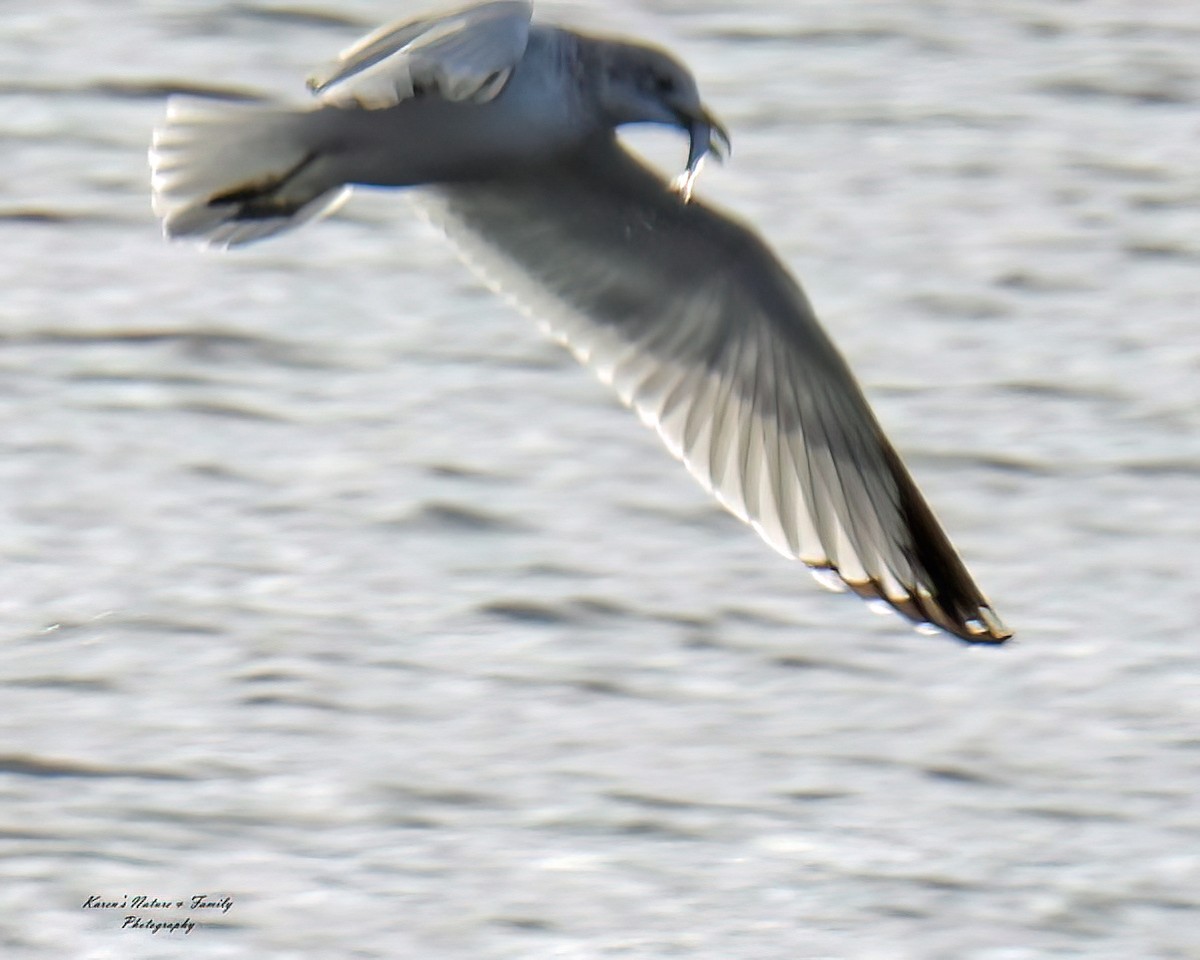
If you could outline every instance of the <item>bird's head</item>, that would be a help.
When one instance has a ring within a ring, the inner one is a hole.
[[[684,176],[687,180],[686,194],[702,160],[711,152],[721,159],[729,152],[730,142],[727,132],[702,103],[695,80],[686,68],[666,52],[648,47],[612,42],[603,45],[602,70],[599,87],[600,105],[612,126],[639,123],[655,123],[678,127],[688,132],[690,139],[689,158]]]

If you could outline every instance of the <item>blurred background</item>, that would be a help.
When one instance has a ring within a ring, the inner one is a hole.
[[[732,162],[706,168],[698,193],[755,223],[797,273],[949,533],[1018,639],[998,650],[924,637],[823,590],[714,505],[607,390],[469,275],[398,193],[360,191],[336,218],[234,255],[164,243],[149,208],[145,147],[170,91],[260,92],[303,99],[305,73],[375,25],[410,12],[402,2],[57,1],[0,5],[0,704],[0,945],[5,958],[257,957],[1010,960],[1200,957],[1200,587],[1194,563],[1200,527],[1200,60],[1200,8],[1189,0],[973,3],[656,0],[554,5],[558,20],[647,37],[682,54],[735,141]],[[86,897],[229,895],[234,905],[188,934],[120,929],[126,910],[81,910]],[[661,133],[637,141],[677,173],[687,143]]]

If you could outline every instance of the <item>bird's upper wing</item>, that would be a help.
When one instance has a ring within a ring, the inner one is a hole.
[[[499,93],[526,48],[533,5],[527,0],[500,0],[433,17],[393,23],[371,33],[346,50],[334,62],[315,71],[308,79],[309,88],[324,101],[333,105],[385,109],[415,95],[432,94],[453,101],[489,101]]]
[[[916,624],[931,624],[967,641],[1000,642],[1010,635],[975,584],[878,424],[847,366],[818,324],[802,290],[756,233],[700,202],[685,203],[610,136],[567,160],[559,160],[516,178],[423,190],[416,195],[417,204],[455,240],[465,258],[482,276],[537,319],[632,406],[700,482],[779,551],[867,598],[884,601]]]

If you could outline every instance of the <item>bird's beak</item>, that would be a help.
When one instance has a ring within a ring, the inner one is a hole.
[[[699,115],[692,120],[689,129],[691,144],[689,155],[689,166],[697,162],[709,152],[713,153],[719,161],[723,161],[731,154],[731,140],[725,127],[705,108],[701,107]]]
[[[680,112],[680,125],[690,133],[690,147],[686,169],[673,182],[672,187],[686,202],[690,200],[694,184],[704,160],[711,152],[721,162],[731,153],[731,142],[725,127],[703,106],[698,106],[694,112]]]

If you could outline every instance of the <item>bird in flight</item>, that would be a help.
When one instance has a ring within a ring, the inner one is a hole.
[[[930,632],[945,632],[968,642],[999,643],[1011,636],[972,578],[879,425],[849,368],[821,328],[801,287],[753,229],[692,196],[696,176],[707,156],[728,154],[729,136],[702,103],[692,74],[668,52],[636,42],[596,37],[533,21],[530,1],[500,0],[382,27],[307,79],[314,100],[301,108],[267,100],[242,103],[191,96],[173,96],[151,146],[153,204],[167,236],[232,248],[284,231],[334,210],[354,185],[406,187],[426,216],[443,227],[469,266],[565,345],[649,425],[702,485],[777,551],[806,564],[823,585],[850,591]],[[686,168],[670,183],[621,145],[617,129],[642,122],[680,128],[691,139]]]

